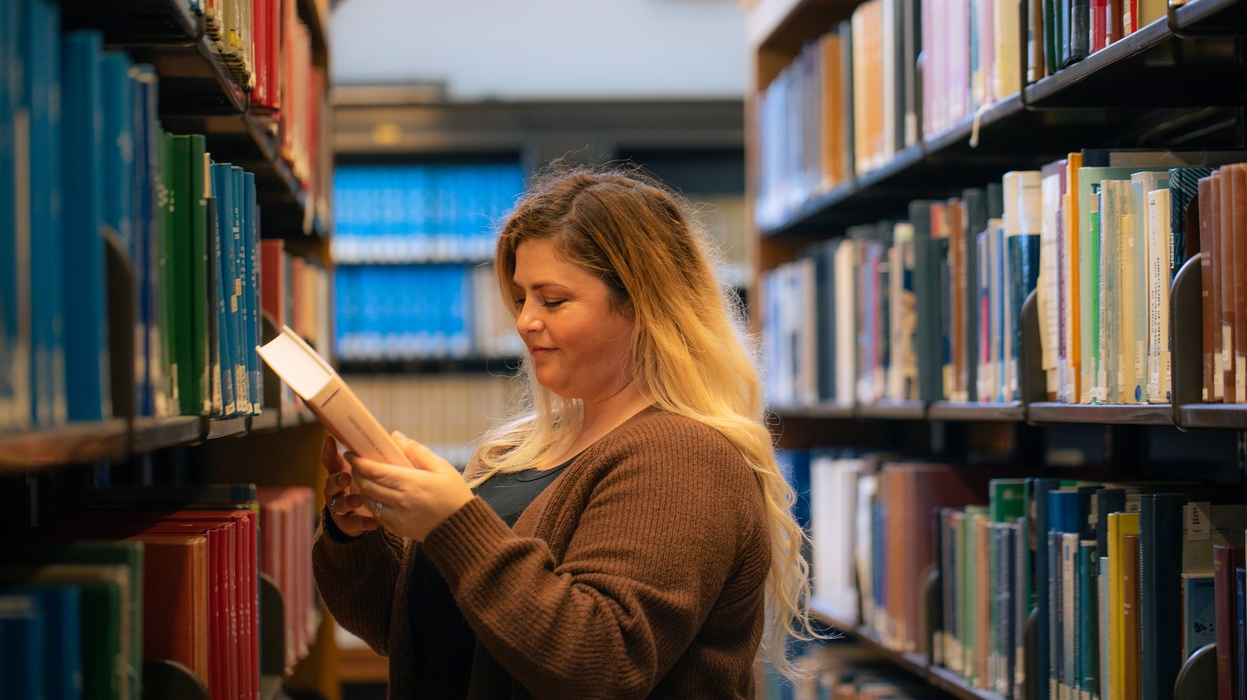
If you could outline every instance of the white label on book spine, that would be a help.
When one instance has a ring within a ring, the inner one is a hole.
[[[1210,540],[1210,520],[1209,516],[1210,502],[1193,502],[1187,510],[1187,519],[1186,528],[1188,541]]]

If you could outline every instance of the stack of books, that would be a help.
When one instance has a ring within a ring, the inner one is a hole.
[[[1198,225],[1187,227],[1192,232],[1198,230],[1201,265],[1203,350],[1203,401],[1213,403],[1247,403],[1247,281],[1242,278],[1242,266],[1235,263],[1237,259],[1247,260],[1247,164],[1235,164],[1214,170],[1188,169],[1184,174],[1186,183],[1196,182],[1197,211],[1189,211],[1188,216],[1198,216]]]
[[[1240,487],[1197,483],[1072,481],[1048,478],[996,478],[984,489],[970,477],[927,465],[886,464],[874,474],[871,459],[813,459],[810,469],[811,528],[814,556],[814,591],[819,607],[840,622],[870,626],[884,646],[902,652],[928,652],[930,661],[962,676],[967,684],[1011,698],[1023,698],[1027,687],[1038,683],[1041,697],[1162,697],[1172,690],[1182,663],[1204,644],[1217,644],[1219,685],[1232,691],[1225,697],[1243,697],[1240,682],[1247,686],[1247,644],[1244,640],[1243,556],[1247,518],[1247,495]],[[919,619],[924,583],[931,570],[938,570],[940,608]],[[1038,678],[1027,677],[1025,624],[1034,610]],[[857,560],[856,583],[839,571],[851,555]]]
[[[911,201],[908,220],[849,227],[845,236],[819,244],[763,276],[763,344],[769,402],[776,407],[817,403],[868,404],[890,399],[1009,403],[1021,400],[1022,307],[1033,290],[1036,298],[1044,389],[1048,400],[1084,404],[1168,403],[1171,395],[1170,285],[1180,266],[1202,250],[1203,289],[1219,291],[1205,295],[1205,393],[1208,401],[1247,402],[1247,370],[1235,372],[1247,363],[1247,324],[1236,325],[1234,275],[1225,251],[1238,244],[1235,189],[1245,166],[1212,167],[1242,158],[1241,153],[1084,150],[1036,171],[1009,172],[1000,181],[944,201]]]
[[[496,228],[525,186],[522,170],[518,164],[343,166],[335,170],[336,231],[333,240],[334,258],[339,263],[385,263],[483,261],[492,258],[496,241]]]
[[[151,66],[132,63],[124,52],[103,50],[102,34],[92,31],[60,32],[57,5],[39,0],[20,0],[22,26],[6,25],[0,40],[6,66],[24,69],[28,80],[0,108],[0,130],[18,137],[0,143],[0,212],[0,364],[0,430],[55,427],[71,420],[101,420],[115,416],[252,415],[262,407],[262,371],[253,349],[259,340],[260,215],[253,175],[227,163],[213,161],[203,136],[168,134],[156,119],[159,82]]]
[[[142,696],[142,663],[147,658],[181,663],[205,683],[212,697],[259,698],[261,635],[259,593],[261,571],[275,578],[283,595],[288,623],[288,665],[307,655],[313,610],[310,543],[315,523],[310,489],[279,489],[263,491],[258,500],[254,485],[199,487],[196,505],[168,509],[190,491],[179,487],[104,487],[86,492],[86,500],[109,509],[84,512],[46,528],[40,541],[6,544],[0,580],[0,637],[6,641],[5,687],[17,697],[85,697],[136,699]],[[67,694],[58,686],[80,678],[81,688]]]

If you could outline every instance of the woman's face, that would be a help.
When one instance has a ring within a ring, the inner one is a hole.
[[[538,382],[563,398],[592,400],[610,398],[632,381],[630,363],[633,320],[612,307],[610,290],[598,277],[563,259],[550,240],[536,239],[522,242],[516,249],[516,267],[513,279],[517,301],[517,329],[531,353]]]

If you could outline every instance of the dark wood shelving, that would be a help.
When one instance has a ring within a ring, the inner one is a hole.
[[[177,445],[192,444],[202,441],[204,437],[203,419],[198,416],[179,416],[167,418],[134,418],[131,427],[130,453],[143,453]]]
[[[866,404],[859,404],[856,409],[856,416],[863,418],[874,418],[908,420],[923,420],[926,416],[926,404],[922,401],[890,400],[884,400],[876,403]]]
[[[1027,421],[1034,423],[1083,423],[1169,425],[1173,425],[1172,408],[1169,404],[1116,405],[1100,405],[1068,404],[1043,402],[1027,404],[1026,409]]]
[[[4,435],[0,435],[0,471],[7,471],[62,464],[84,463],[119,459],[125,456],[127,449],[128,425],[124,418],[102,421],[88,421],[72,423],[61,427]]]
[[[1177,407],[1178,419],[1178,426],[1182,428],[1211,428],[1243,430],[1247,430],[1247,404],[1190,404]]]
[[[1000,694],[973,687],[956,674],[942,667],[930,665],[923,655],[911,652],[900,652],[886,647],[868,627],[843,623],[830,614],[823,602],[816,598],[811,600],[810,607],[812,616],[842,634],[928,684],[963,700],[1005,700]]]
[[[1021,402],[1007,403],[968,403],[945,401],[937,401],[930,404],[927,411],[927,420],[968,421],[990,421],[1019,422],[1025,420],[1025,407]]]
[[[279,429],[281,425],[280,417],[278,409],[270,408],[256,415],[250,417],[248,423],[247,429],[248,433],[263,432],[271,431]]]
[[[1034,169],[1090,144],[1129,145],[1152,139],[1172,123],[1213,123],[1230,117],[1247,95],[1247,65],[1238,60],[1233,37],[1219,36],[1185,38],[1174,33],[1164,17],[1091,56],[983,109],[978,116],[978,145],[969,146],[976,116],[968,116],[952,127],[895,153],[888,163],[807,200],[777,224],[761,228],[761,237],[838,235],[846,226],[905,215],[909,200],[952,196],[964,187],[978,187],[1012,169]],[[1193,0],[1177,10],[1179,25],[1196,27],[1214,20],[1221,25],[1246,14],[1242,0]],[[776,32],[822,32],[787,21],[777,27]],[[839,5],[828,3],[806,3],[824,8]],[[769,43],[786,41],[772,37]]]
[[[248,422],[250,417],[246,416],[238,416],[238,417],[219,419],[209,419],[205,439],[217,439],[225,437],[241,436],[246,434]]]
[[[800,418],[838,419],[845,420],[853,419],[856,413],[854,405],[843,405],[831,403],[821,403],[816,405],[802,406],[789,406],[775,407],[771,409],[775,414],[783,417]]]

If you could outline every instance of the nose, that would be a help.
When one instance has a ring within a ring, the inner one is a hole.
[[[525,300],[517,315],[516,322],[517,331],[522,335],[531,332],[538,332],[542,330],[544,326],[536,307],[531,301]]]

